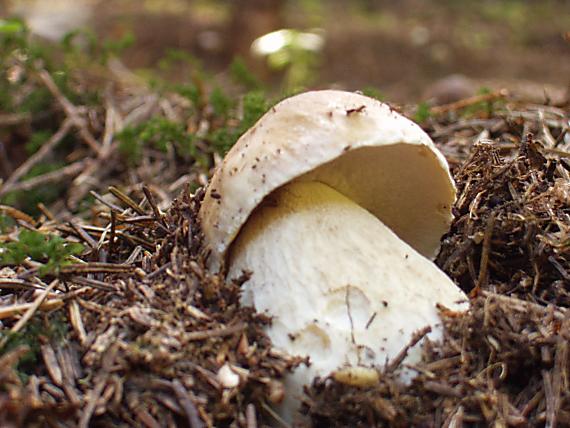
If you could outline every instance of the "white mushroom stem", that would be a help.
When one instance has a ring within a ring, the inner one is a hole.
[[[302,385],[310,383],[315,376],[325,376],[345,365],[382,367],[408,343],[414,332],[428,325],[432,327],[431,339],[441,337],[440,321],[436,307],[437,302],[453,310],[467,310],[466,296],[431,262],[403,241],[377,218],[329,186],[318,182],[292,182],[269,195],[250,217],[231,247],[228,278],[238,277],[244,270],[254,272],[244,286],[242,302],[275,317],[268,333],[275,346],[295,355],[310,355],[311,367],[296,370],[289,378],[289,400],[282,411],[284,418],[291,420],[298,403],[290,393],[300,393]],[[410,352],[406,361],[413,362],[420,359],[420,351],[417,345]]]

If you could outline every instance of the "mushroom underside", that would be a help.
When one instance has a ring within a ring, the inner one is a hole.
[[[306,181],[317,181],[330,186],[378,218],[402,239],[427,258],[434,258],[439,248],[440,237],[447,231],[452,218],[449,205],[455,200],[455,189],[451,182],[446,168],[442,168],[440,161],[433,151],[425,145],[417,144],[400,143],[386,146],[371,146],[354,149],[302,176],[297,180]]]

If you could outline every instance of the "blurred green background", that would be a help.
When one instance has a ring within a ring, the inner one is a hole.
[[[507,87],[524,97],[536,102],[564,97],[570,80],[570,2],[566,0],[472,0],[462,1],[440,0],[129,0],[2,0],[2,16],[17,15],[25,19],[34,32],[47,38],[56,39],[77,28],[89,28],[99,37],[133,41],[122,59],[130,69],[156,68],[169,49],[176,49],[192,56],[223,85],[226,79],[227,69],[237,54],[258,78],[277,91],[306,88],[334,87],[372,91],[378,97],[397,102],[414,102],[430,98],[441,103],[472,94],[482,87],[494,88]],[[275,34],[253,53],[251,46],[255,39],[281,29],[294,30]],[[184,79],[191,70],[180,68],[168,71],[173,79]]]

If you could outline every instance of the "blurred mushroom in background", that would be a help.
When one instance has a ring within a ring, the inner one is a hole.
[[[249,56],[249,50],[252,43],[255,39],[263,35],[284,27],[284,13],[285,0],[235,0],[231,2],[231,20],[228,30],[228,37],[230,50],[235,54],[245,57]]]
[[[31,32],[33,34],[52,41],[59,41],[66,34],[87,25],[99,0],[97,0],[15,0],[7,3],[7,8],[8,14],[17,16],[24,20]]]

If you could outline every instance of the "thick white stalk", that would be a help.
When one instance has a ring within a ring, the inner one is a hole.
[[[467,310],[466,296],[434,264],[403,241],[373,215],[330,187],[318,182],[293,182],[274,192],[255,210],[232,245],[229,261],[229,278],[238,277],[244,270],[253,272],[251,279],[244,284],[242,302],[274,317],[273,325],[267,331],[275,346],[295,355],[310,355],[311,367],[298,369],[287,381],[290,395],[282,410],[285,417],[290,420],[297,405],[294,395],[300,393],[302,385],[310,383],[315,376],[324,376],[344,365],[381,367],[408,343],[414,332],[428,325],[432,327],[431,339],[441,337],[440,321],[436,307],[437,302],[453,310]],[[417,345],[409,354],[407,361],[414,362],[420,358],[420,350]]]

